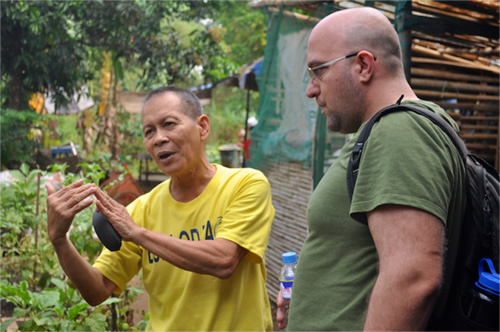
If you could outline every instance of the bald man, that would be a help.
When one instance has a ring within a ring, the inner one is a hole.
[[[346,169],[356,138],[344,146],[338,159],[326,173],[312,195],[307,210],[309,233],[299,257],[287,326],[291,331],[348,330],[417,330],[425,328],[439,293],[442,278],[445,247],[445,223],[459,221],[465,205],[464,168],[460,155],[444,132],[425,118],[410,111],[389,114],[375,124],[364,151],[351,204],[346,183]],[[423,106],[447,119],[458,132],[458,127],[437,104],[418,99],[405,78],[400,47],[396,32],[387,18],[374,8],[359,8],[335,12],[318,23],[311,33],[308,44],[307,66],[310,79],[306,92],[307,96],[316,100],[327,120],[329,130],[345,133],[356,133],[377,111],[398,101]],[[286,326],[282,301],[278,296],[278,320],[282,329]]]

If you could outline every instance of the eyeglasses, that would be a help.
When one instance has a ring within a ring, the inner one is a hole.
[[[355,56],[359,53],[359,51],[354,53],[353,53],[339,58],[323,64],[310,68],[312,67],[308,67],[307,69],[307,73],[310,79],[311,80],[312,80],[316,77],[315,72],[316,71],[319,69],[330,66],[331,65],[343,59],[344,59]]]

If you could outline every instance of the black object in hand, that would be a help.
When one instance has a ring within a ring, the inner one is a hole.
[[[95,211],[93,215],[93,225],[96,233],[101,242],[111,251],[118,251],[121,247],[122,240],[120,235],[114,228],[104,215],[102,215],[99,211]]]

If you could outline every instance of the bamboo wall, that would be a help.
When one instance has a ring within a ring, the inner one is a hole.
[[[468,149],[486,160],[499,169],[499,95],[498,75],[476,68],[468,68],[456,63],[437,58],[421,57],[423,49],[414,46],[412,60],[413,64],[411,71],[412,75],[411,84],[417,94],[420,98],[434,101],[445,109],[459,124],[461,137],[466,143]]]
[[[282,253],[289,251],[295,251],[299,255],[307,233],[306,211],[308,202],[313,189],[312,174],[312,169],[306,169],[302,163],[289,162],[287,163],[277,163],[270,166],[265,170],[265,174],[270,182],[273,202],[276,212],[274,222],[272,228],[266,253],[267,287],[270,298],[274,301],[277,295],[279,288],[279,275],[282,265],[281,257]]]

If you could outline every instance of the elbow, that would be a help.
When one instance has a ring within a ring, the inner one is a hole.
[[[424,302],[434,304],[438,297],[440,292],[442,281],[442,274],[440,269],[439,272],[431,273],[430,272],[421,284],[421,293],[423,297]]]
[[[439,295],[441,287],[442,279],[442,273],[441,269],[436,269],[433,271],[426,271],[424,272],[420,271],[416,279],[409,288],[410,293],[408,293],[408,300],[414,303],[416,307],[415,309],[420,310],[428,315],[430,315],[432,309]]]
[[[89,305],[93,306],[97,306],[101,304],[110,297],[113,291],[105,288],[101,289],[96,288],[98,287],[95,287],[87,289],[83,290],[84,289],[80,290],[80,293],[83,298]]]
[[[236,269],[237,266],[229,266],[227,267],[221,267],[216,271],[215,276],[220,279],[229,279],[233,274]]]
[[[104,302],[107,298],[108,297],[97,296],[97,294],[85,294],[87,295],[82,294],[82,296],[87,303],[92,306],[97,306]]]
[[[221,271],[215,274],[217,275],[214,275],[218,278],[223,280],[228,279],[231,277],[233,272],[225,270],[226,271]]]
[[[86,301],[90,306],[94,306],[94,307],[99,305],[104,301],[98,301],[90,299],[91,300],[86,300]]]
[[[237,260],[229,259],[219,263],[214,274],[217,278],[222,279],[229,279],[237,268],[239,263],[239,260]]]

